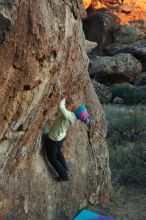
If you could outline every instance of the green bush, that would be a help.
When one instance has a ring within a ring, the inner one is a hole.
[[[112,92],[113,98],[117,97],[117,96],[123,99],[124,99],[125,102],[128,103],[133,99],[134,90],[134,86],[130,85],[132,84],[125,83],[123,84],[113,84],[111,88]]]
[[[146,107],[142,106],[136,107],[137,106],[130,107],[109,105],[105,105],[104,107],[106,118],[108,122],[107,142],[109,147],[110,159],[110,166],[112,171],[113,177],[113,182],[116,184],[131,184],[131,183],[135,184],[146,185],[146,144],[145,146],[146,140]]]
[[[109,188],[110,201],[117,205],[121,205],[124,201],[124,199],[121,192],[122,190],[122,188],[115,189],[117,188],[115,187],[112,186],[112,184]]]
[[[122,83],[124,84],[115,84],[111,86],[112,98],[114,99],[115,97],[119,97],[123,99],[126,104],[135,104],[140,103],[145,104],[146,102],[146,86],[134,86],[130,84],[126,83]]]
[[[143,72],[139,74],[135,82],[135,85],[139,86],[146,85],[146,72]]]

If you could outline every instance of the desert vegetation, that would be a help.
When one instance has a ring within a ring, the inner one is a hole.
[[[146,186],[146,181],[145,183],[146,175],[146,144],[145,146],[146,138],[146,106],[139,105],[135,106],[131,106],[127,107],[123,105],[104,105],[105,114],[108,124],[107,140],[109,148],[110,154],[110,166],[112,171],[113,183],[115,186],[128,185]]]

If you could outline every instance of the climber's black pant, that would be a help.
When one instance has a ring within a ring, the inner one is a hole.
[[[48,159],[56,170],[60,177],[62,178],[66,178],[67,176],[67,171],[68,169],[66,164],[65,159],[61,150],[61,148],[65,139],[66,138],[62,139],[64,140],[58,141],[57,142],[52,140],[48,138],[47,137],[46,150],[46,154]]]

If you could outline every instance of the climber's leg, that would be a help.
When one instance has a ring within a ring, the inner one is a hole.
[[[47,144],[48,146],[46,148],[46,154],[48,159],[56,170],[59,175],[59,177],[63,180],[68,180],[68,177],[65,169],[58,159],[57,157],[58,151],[60,144],[62,144],[63,141],[56,142],[51,140],[51,139],[48,138],[48,144]]]
[[[59,146],[58,153],[57,152],[57,157],[59,161],[63,166],[66,171],[68,171],[68,168],[63,154],[61,150],[61,146],[63,145]]]

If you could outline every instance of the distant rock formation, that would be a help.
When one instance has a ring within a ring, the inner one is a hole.
[[[137,41],[146,38],[146,34],[138,29],[138,28],[133,27],[129,25],[130,26],[124,25],[119,25],[119,26],[114,28],[113,31],[114,41],[115,43],[124,44],[129,44]]]
[[[119,82],[131,82],[135,81],[137,75],[141,72],[142,68],[142,64],[135,58],[130,54],[119,53],[111,57],[109,56],[101,56],[91,55],[89,56],[90,60],[89,67],[89,72],[91,77],[97,79],[97,81],[102,82],[103,84],[103,82],[107,83],[108,82],[112,83]]]
[[[118,20],[118,18],[109,11],[107,9],[103,9],[95,12],[87,17],[87,18],[83,20],[83,28],[85,35],[86,39],[90,41],[97,42],[97,46],[94,50],[95,53],[99,55],[101,55],[104,53],[103,51],[106,47],[114,42],[113,33],[113,28],[114,28],[119,25]]]
[[[146,71],[146,61],[145,63],[146,57],[146,39],[142,39],[144,40],[140,40],[130,44],[126,43],[128,44],[121,44],[117,43],[109,45],[106,50],[107,54],[110,55],[114,55],[120,53],[130,53],[142,63],[142,71]]]
[[[95,91],[98,96],[100,102],[103,103],[110,103],[112,99],[112,94],[111,89],[107,86],[98,82],[97,81],[93,79],[92,82],[94,86]]]

